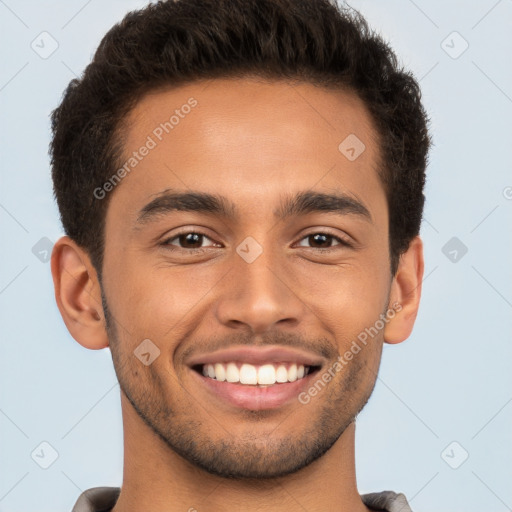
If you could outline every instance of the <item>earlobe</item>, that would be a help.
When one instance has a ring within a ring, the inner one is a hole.
[[[85,348],[94,349],[100,349],[108,346],[108,337],[105,327],[104,314],[101,299],[101,292],[98,277],[87,253],[81,248],[68,236],[64,236],[55,243],[52,253],[51,262],[51,268],[54,285],[56,302],[65,324],[73,338]]]
[[[391,344],[399,343],[407,339],[411,334],[417,314],[420,301],[424,269],[423,244],[419,236],[416,236],[411,242],[407,251],[401,255],[397,272],[392,281],[389,302],[389,308],[393,308],[395,311],[394,317],[389,320],[384,330],[384,341]]]

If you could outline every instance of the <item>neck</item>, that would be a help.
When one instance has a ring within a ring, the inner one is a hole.
[[[243,480],[228,479],[210,474],[188,462],[169,448],[137,415],[122,392],[122,401],[124,436],[124,460],[123,483],[120,495],[112,512],[140,512],[148,510],[155,512],[203,512],[223,512],[227,510],[243,510],[247,512],[270,510],[277,512],[301,509],[310,512],[368,512],[369,510],[362,502],[356,487],[354,450],[355,442],[355,423],[351,423],[333,446],[321,457],[301,470],[288,476],[264,480],[259,479]]]

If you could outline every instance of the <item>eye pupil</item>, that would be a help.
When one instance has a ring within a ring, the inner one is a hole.
[[[319,233],[312,235],[310,235],[310,244],[312,240],[314,244],[323,244],[328,246],[331,244],[327,243],[327,244],[325,243],[330,241],[330,235],[323,234]]]
[[[196,246],[196,245],[200,247],[201,246],[202,238],[203,235],[196,233],[188,233],[186,234],[180,235],[179,238],[180,245],[188,245],[188,248],[190,248],[190,245]]]

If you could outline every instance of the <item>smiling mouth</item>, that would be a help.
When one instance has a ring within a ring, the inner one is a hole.
[[[304,364],[286,362],[255,365],[238,361],[228,361],[228,362],[209,364],[199,364],[192,366],[192,369],[204,377],[220,382],[250,386],[251,387],[266,387],[290,383],[303,379],[307,376],[317,372],[321,366],[302,365]]]

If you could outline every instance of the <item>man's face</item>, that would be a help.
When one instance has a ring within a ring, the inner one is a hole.
[[[209,472],[238,477],[273,477],[294,472],[318,458],[331,447],[367,402],[375,383],[383,344],[382,330],[336,372],[335,362],[387,310],[391,280],[388,246],[388,214],[384,190],[377,173],[378,147],[370,119],[361,101],[348,92],[333,92],[307,84],[292,86],[286,83],[228,79],[194,84],[145,96],[127,118],[124,145],[126,161],[137,150],[139,162],[113,191],[106,219],[103,283],[112,355],[121,388],[139,416],[172,450]],[[252,361],[244,378],[267,363],[289,370],[295,359],[316,364],[303,379],[269,386],[222,382],[203,375],[201,362],[235,363],[237,367]],[[265,355],[257,361],[225,353],[232,348],[267,349],[277,346],[287,348],[289,353]],[[182,199],[178,209],[162,195],[195,193],[223,198],[224,212],[212,202]],[[147,338],[160,350],[159,356],[147,367],[133,352]],[[317,383],[317,392],[306,404],[297,397]],[[162,126],[175,113],[171,128]],[[365,146],[354,147],[354,134]],[[331,367],[331,378],[318,384]],[[348,149],[339,144],[349,136]],[[304,200],[292,202],[301,193]],[[349,200],[332,200],[335,195]]]

